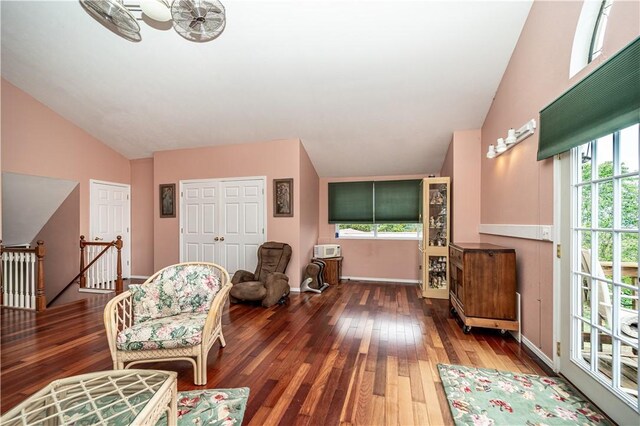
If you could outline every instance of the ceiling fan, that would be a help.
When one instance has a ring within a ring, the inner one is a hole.
[[[219,36],[224,30],[226,22],[225,9],[221,2],[217,0],[139,0],[139,4],[125,4],[123,0],[79,0],[83,7],[92,17],[126,38],[136,41],[140,40],[140,27],[137,21],[143,18],[136,18],[132,12],[140,12],[152,20],[163,22],[171,21],[175,31],[187,40],[198,42],[204,42],[212,40]]]

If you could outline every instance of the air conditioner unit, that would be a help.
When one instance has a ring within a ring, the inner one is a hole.
[[[341,256],[341,249],[340,245],[334,244],[326,244],[322,245],[314,245],[314,257],[319,258],[328,258],[337,257]]]

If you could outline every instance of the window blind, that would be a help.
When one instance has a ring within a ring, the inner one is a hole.
[[[341,182],[329,183],[328,190],[328,197],[329,223],[357,224],[362,223],[370,224],[381,223],[419,223],[420,194],[420,180],[399,180],[395,181],[383,181]]]
[[[537,159],[542,160],[550,157],[634,124],[640,121],[640,36],[540,112],[540,133]]]
[[[328,190],[329,223],[345,223],[349,224],[368,223],[373,223],[374,218],[373,213],[373,181],[366,181],[364,182],[343,182],[329,183]]]
[[[374,182],[374,215],[375,223],[419,223],[420,195],[420,180],[398,180],[394,181],[378,181]]]

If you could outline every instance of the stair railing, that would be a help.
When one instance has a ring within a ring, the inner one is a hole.
[[[80,236],[80,267],[79,282],[81,291],[90,291],[94,290],[103,291],[114,291],[119,294],[123,291],[122,270],[122,258],[121,251],[123,246],[123,242],[121,236],[117,236],[116,240],[108,242],[98,241],[86,241],[84,236]]]
[[[46,252],[43,240],[38,240],[35,248],[25,248],[5,247],[0,244],[0,256],[2,268],[0,275],[1,282],[0,299],[0,304],[7,307],[42,311],[46,309],[46,300],[44,290],[44,257]]]

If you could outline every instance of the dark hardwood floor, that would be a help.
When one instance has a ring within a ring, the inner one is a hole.
[[[232,305],[225,310],[222,326],[228,345],[222,350],[216,342],[209,355],[207,388],[249,387],[251,391],[244,424],[319,425],[355,424],[453,424],[436,368],[437,363],[450,363],[538,374],[545,374],[540,366],[510,337],[502,337],[497,331],[474,329],[470,335],[464,335],[455,319],[448,314],[448,301],[420,299],[415,285],[345,282],[320,294],[292,294],[287,304],[268,309],[244,304]],[[3,308],[1,312],[1,411],[6,411],[54,379],[112,368],[102,320],[103,307],[110,296],[97,296],[38,314]],[[179,373],[178,390],[195,390],[190,363],[147,364],[148,368],[175,370]]]

